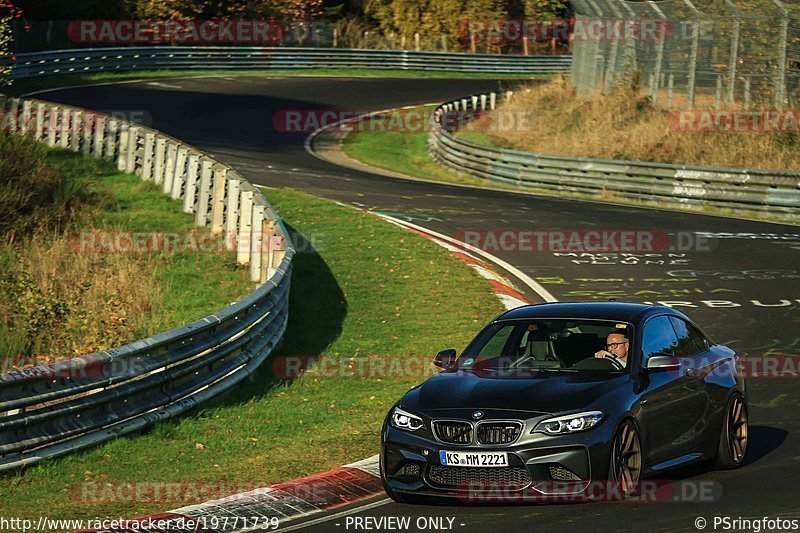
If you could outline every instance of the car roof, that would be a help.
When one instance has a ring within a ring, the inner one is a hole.
[[[494,320],[506,320],[544,318],[589,319],[599,319],[614,320],[622,322],[635,323],[650,315],[665,312],[679,316],[673,309],[663,306],[612,301],[606,302],[598,302],[557,302],[523,306],[511,310],[499,316]]]

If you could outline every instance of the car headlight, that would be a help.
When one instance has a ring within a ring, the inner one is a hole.
[[[531,432],[541,432],[550,435],[555,435],[568,434],[586,430],[591,428],[598,424],[604,417],[603,413],[599,411],[591,411],[551,418],[545,420],[538,423]]]
[[[403,410],[396,406],[393,410],[391,417],[391,425],[396,428],[411,431],[415,431],[425,426],[422,420],[419,416],[412,414]]]

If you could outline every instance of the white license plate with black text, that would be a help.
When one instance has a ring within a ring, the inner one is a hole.
[[[443,450],[439,452],[441,465],[450,466],[473,467],[508,467],[508,456],[507,452],[479,452],[445,451]]]

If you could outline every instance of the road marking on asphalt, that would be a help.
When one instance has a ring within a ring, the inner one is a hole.
[[[328,522],[339,518],[378,507],[393,502],[389,497],[369,504],[357,507],[331,515],[289,526],[290,527],[281,527],[279,531],[283,532],[295,530],[308,527],[322,523]]]
[[[387,215],[378,212],[374,212],[379,216],[389,221],[405,227],[414,229],[450,243],[462,248],[482,257],[492,263],[504,269],[516,277],[538,295],[544,302],[554,302],[558,301],[555,297],[540,284],[516,267],[505,261],[477,247],[451,237],[421,226]]]

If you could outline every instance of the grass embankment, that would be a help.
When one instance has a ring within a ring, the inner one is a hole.
[[[362,121],[365,127],[345,137],[342,147],[343,152],[351,158],[369,165],[414,177],[461,184],[480,186],[487,184],[484,180],[462,173],[452,171],[432,160],[427,151],[429,114],[437,106],[421,106],[406,110],[398,110],[389,117],[385,116]],[[409,124],[408,128],[395,128],[392,124]],[[426,117],[423,122],[421,116]]]
[[[474,73],[414,70],[392,70],[357,68],[347,68],[335,69],[324,69],[262,70],[148,70],[40,77],[16,80],[11,86],[3,88],[4,93],[18,96],[31,92],[57,88],[115,82],[129,80],[173,78],[183,78],[209,76],[314,76],[347,77],[351,76],[417,78],[480,78],[503,79],[531,79],[538,76],[519,74],[495,74],[478,72]]]
[[[193,225],[193,216],[182,212],[180,203],[169,200],[156,185],[118,172],[112,164],[60,150],[50,150],[30,140],[17,136],[0,135],[0,280],[0,365],[5,369],[71,357],[109,348],[191,322],[227,306],[252,289],[245,269],[236,265],[234,254],[196,251],[190,248],[152,249],[133,254],[128,236],[135,231],[144,237],[159,233],[186,235],[200,230]]]
[[[390,406],[407,390],[435,370],[430,362],[438,349],[453,347],[460,349],[488,319],[502,311],[488,284],[465,264],[452,258],[448,252],[431,242],[361,211],[290,190],[267,190],[266,195],[290,227],[311,239],[317,248],[295,255],[290,306],[290,323],[284,343],[271,359],[279,362],[283,356],[322,356],[324,372],[307,373],[290,383],[274,383],[270,365],[226,404],[170,424],[159,424],[152,432],[132,439],[118,439],[92,451],[35,466],[25,473],[0,479],[0,515],[34,517],[43,514],[67,518],[103,516],[132,516],[175,508],[194,502],[188,498],[145,501],[154,494],[145,487],[139,502],[127,488],[118,497],[113,487],[136,482],[229,482],[232,488],[263,485],[314,473],[372,455],[378,451],[380,425]],[[193,492],[185,484],[181,496]]]
[[[726,121],[721,121],[722,126],[698,131],[709,124],[697,111],[682,124],[677,113],[653,106],[637,87],[620,87],[614,94],[588,99],[577,99],[568,80],[561,78],[518,89],[511,101],[500,105],[494,114],[504,113],[533,112],[535,117],[524,131],[511,129],[494,131],[476,126],[476,130],[458,134],[467,139],[503,147],[544,154],[658,162],[679,164],[778,170],[800,170],[800,134],[795,131],[753,132],[725,132]]]

